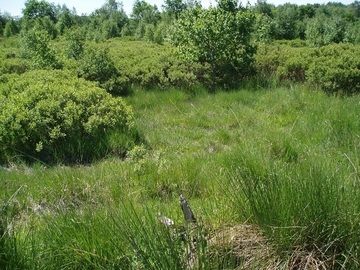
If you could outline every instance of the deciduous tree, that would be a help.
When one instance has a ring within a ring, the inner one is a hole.
[[[159,20],[161,19],[160,14],[156,5],[151,5],[145,1],[141,0],[136,0],[133,6],[131,17],[139,22],[141,21],[143,23],[148,24],[152,24],[156,25]]]
[[[22,11],[23,15],[25,19],[34,19],[38,17],[44,17],[48,16],[55,24],[56,22],[55,9],[54,5],[50,4],[44,0],[39,1],[37,0],[27,0],[25,3],[25,7]]]
[[[176,22],[172,38],[172,44],[177,47],[177,52],[181,57],[193,62],[207,63],[211,65],[213,86],[219,83],[228,86],[238,82],[252,71],[252,65],[256,49],[250,42],[251,35],[255,22],[255,16],[246,8],[239,7],[236,0],[219,1],[219,7],[211,7],[205,10],[198,2],[192,7],[180,14],[179,20]]]
[[[187,8],[187,5],[181,0],[165,0],[163,5],[162,6],[166,13],[167,13],[171,16],[175,16],[176,20],[179,16],[180,12],[181,12]]]

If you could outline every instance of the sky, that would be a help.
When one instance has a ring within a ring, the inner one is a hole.
[[[47,0],[47,2],[52,3],[63,5],[64,4],[70,9],[75,8],[78,15],[85,14],[89,14],[102,6],[107,0]],[[12,16],[22,16],[22,10],[25,6],[24,4],[27,0],[0,0],[0,10],[1,14],[8,12]],[[329,2],[340,2],[347,5],[354,2],[356,0],[290,0],[267,0],[267,3],[276,5],[280,5],[286,3],[291,3],[301,5],[309,3],[311,4],[316,3],[323,4]],[[118,2],[122,2],[125,12],[129,15],[131,14],[133,3],[134,5],[135,0],[118,0]],[[165,0],[144,0],[148,3],[152,5],[156,5],[160,11]],[[203,7],[208,7],[210,4],[215,5],[217,1],[213,0],[201,0]],[[253,5],[257,0],[249,0],[250,4]],[[245,5],[246,1],[245,0],[241,2]]]

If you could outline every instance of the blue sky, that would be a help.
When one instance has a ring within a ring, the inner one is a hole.
[[[105,2],[105,0],[48,0],[47,2],[58,4],[65,4],[69,8],[75,7],[78,15],[80,15],[84,13],[89,14],[96,9],[101,7]],[[0,10],[2,14],[5,12],[9,12],[11,16],[20,16],[26,0],[1,0],[0,5]],[[300,5],[310,3],[317,3],[322,4],[330,1],[318,0],[267,0],[267,2],[271,4],[278,5],[283,4],[287,2],[294,3]],[[123,3],[124,9],[129,16],[132,9],[133,4],[135,0],[124,0],[122,1],[118,1]],[[152,4],[152,5],[156,4],[161,11],[161,6],[164,2],[164,0],[144,0],[148,3]],[[216,0],[202,0],[201,2],[204,7],[208,6],[212,3],[213,5],[216,4]],[[333,0],[330,2],[341,2],[347,5],[355,1],[353,0]],[[257,0],[249,0],[250,4],[254,4]],[[244,4],[248,1],[243,1]]]

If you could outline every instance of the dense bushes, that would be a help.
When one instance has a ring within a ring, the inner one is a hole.
[[[117,38],[108,40],[106,43],[98,44],[81,41],[78,45],[83,48],[76,53],[69,55],[69,46],[57,46],[56,55],[60,57],[54,62],[50,61],[55,51],[51,50],[47,53],[39,53],[29,59],[19,59],[17,51],[5,48],[0,54],[4,54],[0,63],[0,74],[13,73],[21,74],[34,67],[49,69],[56,63],[63,64],[63,69],[68,70],[87,80],[97,82],[97,85],[114,95],[125,95],[130,93],[132,88],[153,89],[166,89],[170,87],[189,90],[203,87],[208,89],[212,87],[212,80],[213,76],[211,64],[207,63],[191,62],[177,58],[173,53],[172,47],[167,44],[161,45],[153,44],[142,41],[126,40]],[[328,92],[356,93],[360,91],[360,65],[360,46],[351,44],[334,44],[316,48],[305,47],[300,41],[284,41],[274,45],[260,45],[256,54],[255,67],[257,71],[257,76],[264,79],[275,78],[276,83],[305,83]],[[234,74],[231,70],[228,76],[240,77],[244,75],[241,70]],[[66,55],[72,57],[66,60]],[[74,54],[78,59],[73,59]],[[72,42],[70,39],[65,42]]]
[[[128,79],[129,84],[146,89],[156,88],[165,89],[169,87],[174,87],[184,89],[190,89],[199,86],[207,87],[210,83],[211,70],[208,64],[192,63],[176,58],[172,53],[172,47],[165,45],[150,44],[142,41],[120,41],[117,39],[113,39],[107,42],[110,49],[110,54],[113,58],[116,66],[120,73]]]
[[[83,57],[80,61],[78,73],[79,77],[81,77],[87,80],[97,82],[98,86],[106,90],[107,92],[115,94],[122,94],[127,92],[127,78],[121,77],[119,72],[117,69],[113,60],[109,54],[108,48],[96,48],[89,47],[85,52]]]
[[[124,96],[130,94],[133,88],[150,89],[165,89],[172,87],[183,89],[192,89],[199,86],[208,87],[210,84],[210,76],[211,72],[209,64],[192,63],[176,58],[172,53],[172,48],[167,45],[152,44],[142,41],[128,41],[116,38],[101,44],[90,43],[88,42],[84,44],[84,52],[79,56],[77,60],[72,57],[64,60],[64,69],[70,71],[87,80],[96,82],[98,86],[104,89],[111,94]],[[69,48],[66,48],[65,54],[69,53]]]
[[[56,161],[61,162],[74,161],[81,162],[90,161],[102,157],[111,152],[119,154],[124,154],[128,147],[131,147],[136,139],[133,135],[132,130],[133,121],[132,110],[121,98],[115,98],[98,87],[93,83],[75,77],[63,71],[32,71],[19,75],[3,75],[0,85],[0,161],[5,162],[19,155],[23,156],[27,159],[38,159],[48,162]]]
[[[20,74],[26,72],[30,67],[29,68],[30,64],[29,61],[25,59],[21,59],[17,58],[15,56],[7,59],[2,59],[1,63],[0,64],[0,75],[3,74],[8,74],[15,73]]]
[[[297,82],[304,82],[316,87],[320,88],[327,92],[335,92],[354,93],[360,91],[360,47],[352,44],[335,44],[317,48],[310,48],[306,47],[296,48],[282,45],[263,47],[259,49],[257,56],[257,68],[259,73],[265,76],[274,76],[280,82],[286,81]]]
[[[360,92],[360,47],[348,44],[350,45],[333,45],[321,48],[314,51],[317,56],[309,65],[309,68],[306,73],[308,81],[312,84],[318,86],[328,92],[335,92],[340,91],[348,93],[356,93]]]

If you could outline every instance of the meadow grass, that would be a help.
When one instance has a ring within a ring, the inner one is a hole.
[[[158,91],[136,91],[125,100],[133,106],[136,117],[136,125],[144,140],[143,144],[134,148],[125,159],[109,158],[87,166],[48,166],[39,163],[30,167],[20,164],[0,168],[2,213],[0,226],[1,264],[8,269],[189,269],[189,245],[192,237],[196,237],[197,245],[190,255],[196,258],[195,269],[233,269],[237,267],[247,269],[291,269],[308,265],[324,265],[330,269],[357,269],[359,265],[359,170],[360,96],[328,96],[322,92],[297,86],[267,90],[243,90],[210,94],[200,91],[195,94],[176,90]],[[188,199],[200,224],[192,229],[185,222],[177,200],[180,193]],[[157,211],[174,220],[176,227],[166,228],[156,220]],[[243,244],[247,241],[252,244],[248,248]],[[213,240],[223,234],[222,240]]]

